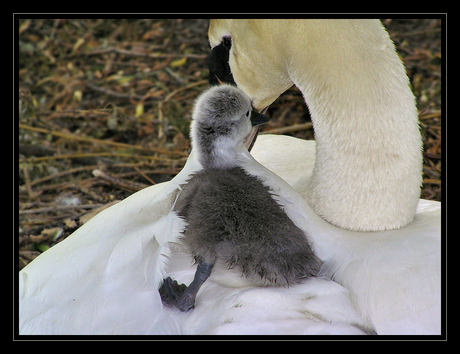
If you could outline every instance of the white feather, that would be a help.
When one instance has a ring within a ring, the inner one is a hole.
[[[186,224],[171,210],[178,187],[186,181],[190,173],[202,168],[192,154],[183,170],[171,182],[155,185],[139,192],[100,213],[66,239],[38,257],[19,273],[20,319],[20,334],[124,334],[143,333],[152,328],[161,316],[162,306],[158,291],[158,287],[164,277],[165,259],[170,254],[166,243],[175,241]]]
[[[311,236],[317,254],[325,261],[322,270],[324,275],[330,277],[350,290],[352,302],[363,317],[367,327],[374,328],[378,334],[441,334],[441,241],[440,237],[441,219],[441,203],[420,199],[414,220],[402,229],[376,232],[360,232],[345,230],[331,225],[315,214],[307,204],[291,193],[286,198],[286,210],[291,218]],[[313,167],[315,152],[314,142],[287,137],[260,136],[252,152],[254,157],[266,167],[287,180],[290,184],[298,186],[304,185],[311,173],[286,174],[286,169],[290,166],[306,166],[304,155],[297,153],[301,151],[311,157],[309,165]],[[272,154],[285,155],[284,159],[271,159]],[[284,183],[280,180],[275,182],[275,177],[268,177],[280,187]]]

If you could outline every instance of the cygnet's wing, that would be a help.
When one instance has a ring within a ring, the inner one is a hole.
[[[67,238],[38,257],[19,273],[19,304],[20,334],[144,334],[158,327],[157,333],[173,331],[169,326],[176,326],[162,318],[162,305],[158,290],[159,285],[162,281],[169,252],[166,243],[176,240],[186,223],[172,211],[179,186],[185,182],[190,174],[200,169],[201,166],[192,152],[185,167],[172,181],[152,186],[136,193],[117,204],[101,212]]]

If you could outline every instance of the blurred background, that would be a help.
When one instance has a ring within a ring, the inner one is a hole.
[[[19,20],[19,220],[20,269],[41,253],[73,232],[96,212],[150,185],[170,180],[181,170],[190,151],[189,128],[192,104],[197,95],[208,87],[206,59],[210,49],[207,39],[209,20],[193,19],[149,20],[71,19],[24,20]],[[422,198],[441,201],[441,19],[382,19],[406,67],[416,99],[424,145],[424,168]],[[299,91],[294,87],[284,93],[266,112],[272,119],[261,132],[284,134],[307,139],[314,139],[308,110]]]

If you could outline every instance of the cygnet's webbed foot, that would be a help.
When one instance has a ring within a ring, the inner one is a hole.
[[[159,290],[162,301],[165,306],[172,307],[176,307],[182,311],[187,311],[194,308],[196,296],[201,286],[209,276],[211,273],[213,265],[202,262],[198,264],[194,279],[188,287],[184,284],[178,284],[178,282],[168,277],[164,280],[162,285]]]
[[[165,306],[170,307],[175,307],[182,311],[187,311],[194,308],[195,298],[196,294],[190,293],[190,291],[186,292],[188,288],[185,284],[179,284],[176,280],[172,280],[169,276],[164,281],[162,285],[159,290],[162,301]]]
[[[184,292],[187,287],[185,284],[179,284],[176,280],[172,280],[171,276],[164,279],[163,283],[160,288],[159,291],[162,301],[165,306],[172,307],[177,307],[177,302],[178,300]]]

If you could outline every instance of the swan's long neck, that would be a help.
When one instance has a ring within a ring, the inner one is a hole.
[[[302,92],[310,111],[315,133],[316,147],[316,161],[312,177],[302,193],[315,212],[331,223],[343,228],[362,231],[385,230],[402,227],[412,221],[419,200],[422,172],[421,140],[415,103],[404,68],[387,33],[378,21],[338,21],[327,28],[316,27],[317,33],[310,33],[303,47],[290,47],[287,69],[291,79]]]

